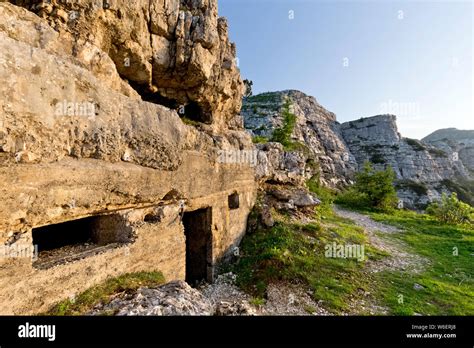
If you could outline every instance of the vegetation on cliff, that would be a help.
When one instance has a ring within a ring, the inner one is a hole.
[[[291,135],[293,131],[296,124],[296,116],[290,111],[291,105],[291,100],[287,99],[284,104],[282,113],[283,117],[283,125],[280,127],[275,129],[273,132],[271,141],[281,143],[286,149],[290,149],[294,147],[294,143],[291,139]]]

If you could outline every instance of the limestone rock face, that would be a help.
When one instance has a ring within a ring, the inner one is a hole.
[[[229,42],[227,23],[224,18],[218,18],[217,0],[159,0],[155,1],[143,0],[132,1],[126,0],[81,0],[70,2],[51,0],[48,4],[41,0],[10,0],[14,4],[22,6],[46,19],[58,36],[72,38],[71,48],[74,56],[88,60],[92,67],[100,59],[100,50],[113,61],[120,76],[130,82],[146,98],[178,109],[187,110],[188,117],[195,118],[206,123],[212,123],[218,128],[234,122],[234,117],[240,109],[243,86],[235,60],[236,50],[235,45]]]
[[[377,168],[382,169],[389,165],[394,169],[398,180],[397,185],[398,195],[406,207],[411,208],[422,207],[432,200],[439,199],[441,194],[453,190],[447,182],[463,180],[473,180],[460,155],[458,159],[454,154],[456,149],[462,152],[460,147],[441,146],[435,147],[431,144],[413,139],[404,138],[398,133],[395,115],[380,115],[341,124],[342,134],[352,153],[361,167],[365,161],[370,161]],[[463,148],[467,152],[469,148]]]
[[[274,131],[284,125],[284,104],[289,103],[290,112],[296,116],[296,123],[291,135],[291,141],[299,145],[299,151],[284,151],[283,147],[269,143],[258,146],[267,156],[262,155],[261,172],[265,172],[264,168],[271,173],[272,178],[281,183],[285,177],[282,171],[287,172],[288,180],[294,182],[298,180],[304,181],[315,175],[319,175],[321,183],[330,187],[340,187],[347,184],[355,170],[356,162],[340,133],[340,125],[336,120],[336,116],[322,107],[315,98],[298,91],[290,90],[279,92],[265,93],[244,99],[241,113],[244,118],[244,125],[251,135],[271,139]]]
[[[257,144],[258,155],[257,159],[256,174],[258,180],[271,181],[282,184],[290,184],[299,186],[304,185],[305,181],[312,176],[311,168],[306,165],[307,158],[304,153],[298,151],[288,152],[284,150],[283,146],[279,143],[269,143],[265,144]]]
[[[0,27],[9,28],[8,22],[20,23],[20,27],[0,33],[0,77],[3,82],[0,88],[2,107],[0,121],[0,164],[5,165],[24,163],[54,162],[69,156],[76,158],[91,158],[114,162],[126,161],[148,167],[164,169],[175,169],[180,163],[181,150],[192,147],[189,142],[199,137],[198,132],[182,123],[176,113],[164,107],[143,102],[136,98],[130,98],[107,87],[120,87],[118,75],[112,75],[111,81],[117,81],[115,85],[100,79],[91,71],[87,70],[73,58],[68,58],[64,52],[57,54],[65,42],[39,18],[25,10],[0,3]],[[42,35],[52,38],[49,42],[42,41]],[[211,144],[212,140],[203,138],[203,142]],[[14,21],[15,16],[21,16],[22,20]],[[15,40],[19,37],[25,41]]]
[[[470,130],[460,130],[453,128],[441,129],[436,131],[422,139],[424,142],[441,150],[449,154],[452,154],[452,159],[457,158],[462,162],[466,169],[473,173],[474,173],[474,131]]]

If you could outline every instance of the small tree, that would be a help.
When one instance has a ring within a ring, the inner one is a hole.
[[[244,97],[248,98],[248,97],[252,96],[253,92],[252,91],[253,81],[246,79],[243,82],[245,86],[245,88]]]
[[[453,193],[449,196],[443,193],[441,201],[431,203],[426,210],[428,214],[432,215],[441,221],[447,223],[457,224],[472,223],[474,216],[474,208],[467,204],[460,201],[457,197],[457,193]]]
[[[395,174],[392,168],[388,167],[382,171],[375,171],[370,162],[366,162],[362,171],[356,174],[356,182],[353,189],[360,193],[366,195],[369,205],[376,208],[385,209],[389,209],[394,208],[398,200],[393,183],[395,179]]]

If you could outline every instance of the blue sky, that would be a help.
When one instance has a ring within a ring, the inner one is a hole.
[[[290,89],[297,89],[315,97],[321,105],[336,113],[340,122],[386,113],[397,113],[400,132],[406,137],[421,138],[437,129],[452,127],[463,129],[474,129],[473,46],[473,3],[468,1],[378,1],[266,0],[219,0],[219,15],[228,17],[231,40],[237,43],[237,54],[242,76],[254,81],[254,93]]]

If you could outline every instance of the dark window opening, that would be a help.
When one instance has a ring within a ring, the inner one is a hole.
[[[195,285],[203,280],[211,282],[213,277],[212,266],[212,233],[211,229],[212,223],[212,208],[206,208],[195,211],[184,213],[183,218],[183,222],[186,239],[186,281],[191,285]]]
[[[40,268],[48,268],[55,265],[80,259],[95,254],[100,251],[115,247],[131,242],[133,233],[131,227],[126,224],[122,216],[116,215],[95,216],[36,228],[32,230],[33,245],[37,246],[38,252],[38,261],[34,264]]]
[[[238,209],[240,205],[239,199],[239,195],[238,193],[234,193],[228,196],[228,203],[229,209]]]

